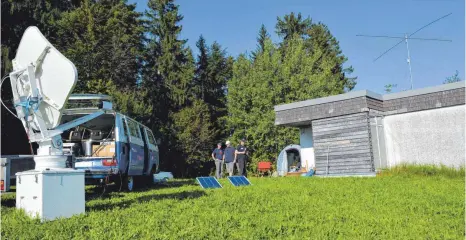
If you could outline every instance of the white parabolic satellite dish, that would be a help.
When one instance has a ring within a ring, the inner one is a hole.
[[[38,107],[35,111],[38,111],[40,116],[44,121],[47,129],[52,129],[58,126],[62,115],[62,111],[77,81],[77,70],[73,63],[63,55],[55,48],[49,42],[42,34],[37,27],[31,27],[27,28],[18,47],[15,59],[13,61],[13,69],[16,71],[26,68],[31,62],[35,67],[35,71],[36,85],[39,90],[40,96],[43,98]],[[25,71],[16,84],[16,92],[18,97],[27,97],[31,96],[30,88],[26,82],[28,72]],[[49,47],[43,58],[41,66],[37,66],[44,51]],[[32,127],[36,130],[39,130],[37,126],[31,122]],[[22,111],[21,107],[17,107],[17,112]]]

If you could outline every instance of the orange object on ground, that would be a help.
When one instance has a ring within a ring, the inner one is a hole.
[[[270,175],[271,166],[271,162],[259,162],[258,165],[258,169],[259,175],[262,174],[264,174],[266,171]]]

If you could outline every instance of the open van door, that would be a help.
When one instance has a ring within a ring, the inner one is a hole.
[[[154,174],[156,173],[159,166],[159,154],[157,144],[155,139],[152,133],[148,128],[144,128],[146,138],[147,138],[146,142],[147,142],[149,152],[148,157],[149,155],[149,166],[146,173],[150,175]]]
[[[129,166],[127,174],[129,176],[138,176],[142,175],[144,166],[144,143],[140,129],[137,122],[125,116],[125,123],[127,124],[127,128],[129,132],[129,145],[130,149],[129,152]]]

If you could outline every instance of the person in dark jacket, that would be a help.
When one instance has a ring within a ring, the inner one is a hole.
[[[235,148],[232,147],[230,141],[228,141],[227,140],[226,145],[227,146],[224,151],[223,159],[226,165],[229,176],[233,176],[234,165],[235,161]]]
[[[223,157],[224,153],[222,149],[222,144],[218,142],[217,146],[218,147],[214,149],[212,153],[212,158],[214,159],[216,167],[216,178],[219,179],[223,176]]]
[[[247,149],[245,146],[245,141],[243,138],[240,142],[240,145],[238,145],[236,150],[235,153],[236,162],[238,171],[238,175],[242,175],[244,176],[246,175],[245,172],[246,161],[247,155],[246,156]]]

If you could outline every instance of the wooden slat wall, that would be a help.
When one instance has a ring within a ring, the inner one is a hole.
[[[362,113],[354,114],[312,121],[312,125],[316,165],[316,174],[324,176],[327,172],[327,157],[328,159],[328,174],[334,174],[357,173],[367,173],[374,172],[373,156],[371,150],[371,141],[368,115],[367,111]]]

